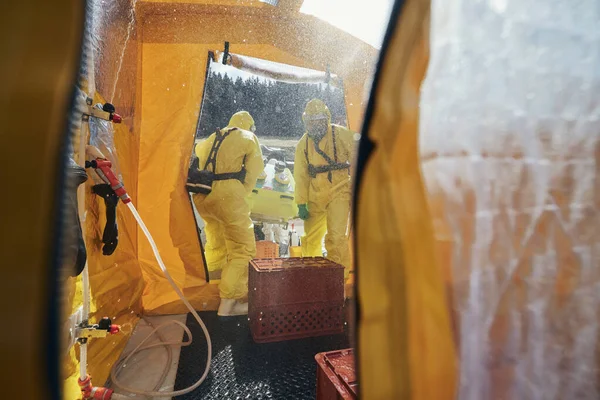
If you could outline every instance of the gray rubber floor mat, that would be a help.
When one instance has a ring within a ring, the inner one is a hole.
[[[207,327],[211,336],[213,347],[213,357],[211,370],[206,381],[194,392],[176,398],[188,400],[266,399],[287,400],[314,399],[316,395],[316,379],[317,365],[313,357],[318,353],[350,347],[346,335],[329,336],[303,339],[275,343],[257,344],[252,340],[248,325],[247,317],[220,318],[213,312],[204,312],[199,314]],[[175,386],[176,390],[190,386],[197,381],[203,372],[207,356],[204,336],[200,327],[190,313],[187,319],[187,325],[192,332],[194,340],[192,345],[182,348]]]

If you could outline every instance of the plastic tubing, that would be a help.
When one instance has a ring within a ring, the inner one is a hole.
[[[164,391],[146,391],[128,387],[120,383],[117,378],[118,368],[113,368],[111,372],[111,380],[116,387],[126,392],[145,396],[164,397],[173,397],[183,395],[191,392],[199,387],[205,380],[209,373],[212,356],[212,344],[208,330],[198,314],[186,298],[169,273],[161,257],[157,247],[150,233],[132,202],[129,202],[127,205],[149,242],[153,251],[155,257],[163,273],[176,293],[194,317],[202,329],[207,343],[207,360],[204,373],[195,384],[185,389],[170,392]],[[174,320],[161,325],[156,328],[130,353],[125,358],[120,364],[126,365],[129,359],[135,354],[146,349],[159,346],[174,345],[187,346],[191,344],[192,340],[192,336],[190,330],[185,324]],[[189,340],[186,342],[162,342],[144,346],[144,343],[151,338],[154,333],[163,327],[173,323],[180,325],[188,336]]]

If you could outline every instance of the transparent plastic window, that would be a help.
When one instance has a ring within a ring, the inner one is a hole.
[[[449,2],[434,0],[432,6],[431,57],[429,71],[422,87],[421,120],[421,151],[423,171],[430,196],[441,262],[448,280],[460,353],[460,399],[594,399],[600,396],[597,353],[600,296],[598,187],[600,106],[600,9],[596,1],[468,0]]]

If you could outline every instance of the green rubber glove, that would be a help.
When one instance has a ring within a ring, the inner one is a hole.
[[[297,206],[299,211],[298,214],[301,220],[306,220],[308,219],[310,215],[306,204],[302,204]]]

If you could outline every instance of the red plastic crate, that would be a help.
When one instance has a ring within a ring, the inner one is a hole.
[[[344,267],[321,257],[313,258],[293,258],[255,259],[251,261],[249,273],[249,310],[250,328],[254,341],[261,343],[343,333],[344,321]]]
[[[314,357],[318,365],[317,376],[317,400],[353,400],[358,398],[357,387],[358,383],[356,378],[354,358],[354,352],[352,348],[343,350],[320,353]]]
[[[269,258],[275,258],[279,257],[279,246],[277,243],[268,241],[256,241],[256,259]]]

